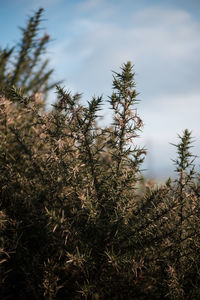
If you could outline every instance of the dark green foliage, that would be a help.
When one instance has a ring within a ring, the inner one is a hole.
[[[182,191],[188,184],[188,183],[192,181],[194,174],[194,167],[193,163],[195,159],[195,156],[190,152],[191,150],[191,145],[192,141],[191,136],[191,131],[190,133],[187,129],[183,132],[183,136],[178,136],[180,140],[180,143],[176,145],[172,144],[173,145],[177,148],[177,151],[178,157],[174,162],[176,166],[176,170],[175,170],[179,175],[178,183]]]
[[[8,89],[11,78],[7,73],[0,99],[0,260],[0,291],[1,299],[159,299],[200,299],[200,243],[199,239],[200,227],[199,185],[195,178],[193,157],[190,151],[191,135],[186,129],[177,146],[178,157],[175,161],[178,178],[173,181],[169,179],[166,183],[158,187],[147,182],[142,178],[140,168],[145,156],[145,149],[137,147],[135,143],[143,124],[135,109],[137,103],[133,69],[130,62],[122,66],[121,73],[114,73],[113,82],[113,93],[109,99],[113,115],[113,122],[110,127],[98,128],[97,121],[99,112],[102,108],[102,98],[93,98],[85,107],[81,103],[81,94],[72,94],[57,86],[57,100],[50,112],[44,111],[44,100],[38,93],[29,95],[29,90],[22,83],[27,83],[29,79],[24,78],[16,88]],[[16,85],[20,63],[12,77]],[[30,22],[36,24],[39,12]]]
[[[178,151],[177,168],[181,178],[160,187],[139,184],[141,178],[140,165],[144,158],[145,150],[136,147],[131,144],[143,126],[135,108],[136,98],[134,79],[131,64],[123,64],[121,74],[114,74],[114,89],[110,102],[113,112],[113,125],[102,129],[97,126],[96,119],[102,103],[102,98],[93,98],[86,108],[80,104],[80,94],[74,95],[57,86],[58,100],[49,113],[45,112],[38,103],[42,101],[38,96],[26,97],[18,90],[13,90],[8,99],[2,96],[0,106],[0,134],[1,142],[0,151],[1,171],[0,175],[1,197],[1,294],[5,298],[30,299],[141,299],[196,299],[200,296],[199,285],[199,200],[198,187],[193,181],[193,171],[186,172],[192,164],[190,150],[190,134],[186,129],[177,146]]]
[[[10,90],[13,86],[22,88],[26,93],[30,94],[34,94],[38,92],[43,94],[43,97],[49,89],[55,87],[56,83],[50,82],[50,78],[53,71],[53,69],[48,69],[48,59],[43,60],[42,56],[45,52],[47,44],[48,44],[50,39],[49,35],[45,33],[41,38],[39,35],[39,26],[41,22],[41,17],[44,9],[39,9],[34,16],[30,17],[26,28],[21,28],[22,34],[22,38],[19,44],[14,47],[10,49],[0,49],[0,90],[5,92]]]

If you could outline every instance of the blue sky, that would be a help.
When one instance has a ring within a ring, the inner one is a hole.
[[[0,0],[0,11],[1,15],[0,22],[1,29],[0,42],[1,47],[12,46],[20,37],[19,26],[23,26],[28,17],[40,7],[45,8],[43,28],[52,38],[47,54],[51,61],[51,65],[55,68],[54,80],[64,79],[65,88],[83,93],[83,101],[87,101],[94,95],[102,95],[105,100],[111,94],[112,78],[111,70],[118,71],[121,64],[129,59],[135,65],[137,90],[140,94],[141,101],[138,107],[138,112],[144,121],[145,125],[141,138],[136,142],[147,147],[149,153],[144,167],[149,169],[146,174],[162,178],[172,175],[174,167],[171,159],[176,158],[175,149],[168,142],[177,143],[177,134],[182,132],[186,128],[192,131],[195,139],[193,151],[198,155],[200,144],[200,123],[199,119],[200,105],[200,1],[196,0],[86,0],[79,1],[73,0]],[[107,122],[111,119],[107,108],[105,112]],[[54,93],[49,96],[50,101],[54,99]]]

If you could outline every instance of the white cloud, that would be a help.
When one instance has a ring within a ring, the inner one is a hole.
[[[183,22],[186,22],[191,21],[191,17],[190,17],[189,13],[184,10],[176,9],[165,8],[162,6],[150,6],[146,8],[143,8],[145,9],[138,11],[136,15],[132,15],[135,22],[141,26],[156,26],[154,25],[158,23],[162,26],[162,24],[168,24],[166,25],[173,24],[179,24]]]
[[[182,23],[171,32],[166,26],[158,28],[156,26],[152,28],[136,26],[122,29],[119,25],[110,23],[104,23],[88,20],[80,20],[74,25],[76,37],[69,42],[69,40],[64,41],[61,45],[57,45],[58,49],[53,51],[60,54],[56,56],[56,65],[63,65],[63,61],[67,61],[65,65],[69,67],[71,79],[76,82],[81,89],[97,93],[102,92],[108,93],[112,78],[110,72],[111,69],[115,69],[125,61],[130,60],[136,63],[136,70],[139,75],[136,79],[140,82],[141,89],[155,93],[161,93],[165,89],[188,89],[187,83],[192,87],[199,85],[198,76],[200,61],[199,53],[200,51],[200,42],[198,38],[199,31],[191,25],[184,27]],[[74,66],[72,71],[70,66]],[[105,87],[100,92],[100,88]]]
[[[195,93],[191,94],[168,95],[160,96],[159,98],[150,100],[151,105],[141,105],[142,112],[145,122],[144,139],[159,140],[161,144],[166,143],[166,141],[172,142],[172,138],[173,140],[179,132],[179,135],[183,130],[187,128],[192,131],[194,136],[200,141],[199,124],[200,98],[200,90]]]

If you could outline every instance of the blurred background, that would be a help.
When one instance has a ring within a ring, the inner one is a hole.
[[[177,135],[187,128],[191,131],[194,138],[193,153],[198,156],[200,145],[200,55],[200,0],[195,0],[98,0],[0,0],[0,47],[12,46],[21,38],[19,27],[24,27],[26,19],[40,7],[45,8],[44,19],[41,28],[49,34],[52,40],[46,54],[49,58],[51,66],[55,69],[53,80],[62,80],[67,90],[83,93],[83,103],[95,96],[103,95],[105,101],[104,124],[108,124],[111,119],[111,113],[106,102],[112,91],[112,70],[119,71],[120,65],[129,60],[134,64],[135,68],[138,97],[141,101],[138,105],[138,112],[145,124],[141,137],[137,139],[136,143],[145,146],[148,152],[144,166],[144,175],[148,178],[152,177],[159,181],[163,181],[170,176],[174,177],[174,168],[172,160],[176,157],[176,149],[169,143],[178,143]],[[48,98],[49,105],[55,101],[55,93],[51,92]],[[199,171],[199,159],[196,158],[196,170]]]

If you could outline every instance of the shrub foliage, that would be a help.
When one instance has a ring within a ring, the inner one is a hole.
[[[37,93],[31,95],[18,89],[9,87],[6,79],[0,98],[0,200],[0,242],[0,291],[1,299],[162,299],[200,299],[200,278],[199,267],[200,263],[199,218],[199,187],[194,170],[194,158],[190,152],[191,134],[187,129],[179,138],[180,142],[176,145],[178,158],[174,161],[178,177],[173,182],[170,178],[164,185],[156,186],[145,181],[141,174],[141,165],[145,157],[146,149],[136,146],[136,139],[143,127],[143,123],[137,112],[137,94],[135,89],[134,74],[132,64],[128,62],[121,67],[120,73],[113,73],[113,93],[108,100],[113,114],[113,124],[100,128],[97,121],[103,103],[101,97],[92,99],[83,107],[79,94],[73,95],[57,85],[57,100],[50,111],[44,110],[44,99]]]
[[[21,41],[11,48],[0,48],[0,91],[4,92],[8,92],[10,88],[14,86],[23,90],[26,94],[43,93],[43,97],[51,89],[57,84],[49,80],[54,70],[48,68],[49,60],[42,58],[46,50],[47,45],[50,40],[50,36],[46,33],[42,36],[39,35],[40,30],[40,26],[43,10],[41,7],[33,16],[29,18],[26,28],[21,28],[22,36]],[[14,90],[11,92],[14,93]]]

